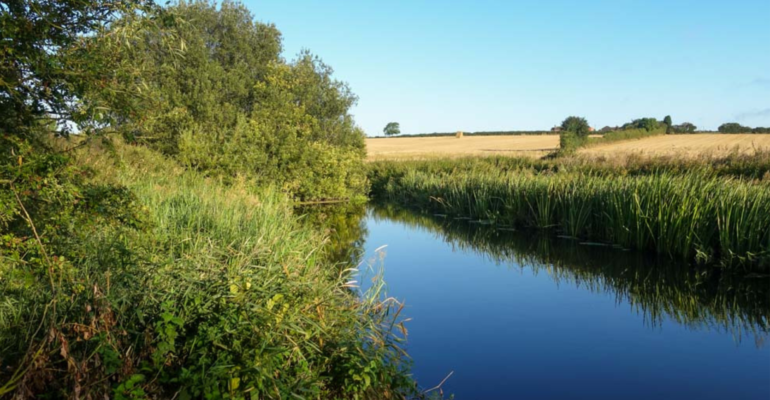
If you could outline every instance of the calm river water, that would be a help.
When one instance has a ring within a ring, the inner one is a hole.
[[[405,302],[408,333],[407,349],[414,361],[413,371],[422,388],[435,386],[453,371],[443,387],[444,393],[453,393],[457,399],[548,399],[552,398],[637,399],[770,399],[770,285],[768,277],[734,277],[712,273],[697,273],[686,267],[618,249],[581,244],[565,239],[541,237],[536,233],[497,230],[467,221],[459,221],[383,207],[331,213],[333,244],[338,255],[367,265],[378,258],[373,251],[386,244],[383,264],[389,295]]]

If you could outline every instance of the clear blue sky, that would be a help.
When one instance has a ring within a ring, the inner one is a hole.
[[[285,58],[292,59],[303,47],[311,50],[335,69],[335,78],[348,82],[360,99],[353,111],[357,122],[369,135],[380,134],[387,121],[399,121],[404,133],[446,131],[529,130],[550,128],[569,115],[585,116],[593,126],[618,125],[638,117],[662,117],[669,113],[676,122],[689,121],[704,129],[714,129],[723,122],[735,121],[752,126],[770,126],[770,0],[728,0],[462,1],[312,1],[244,0],[258,21],[275,23],[284,35]]]

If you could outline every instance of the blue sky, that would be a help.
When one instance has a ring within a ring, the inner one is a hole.
[[[669,113],[676,122],[689,121],[704,129],[714,129],[723,122],[735,121],[751,126],[770,126],[770,0],[712,0],[476,1],[312,1],[244,0],[258,21],[275,23],[284,35],[285,58],[292,59],[303,47],[311,50],[335,69],[335,78],[348,82],[360,99],[353,111],[357,122],[369,135],[380,134],[387,121],[399,121],[403,133],[462,131],[548,129],[570,115],[585,116],[593,126],[618,125],[638,117],[662,117]]]

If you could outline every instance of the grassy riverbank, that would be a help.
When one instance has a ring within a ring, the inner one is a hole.
[[[67,396],[75,386],[90,394],[119,398],[170,397],[255,398],[401,398],[415,392],[399,337],[392,332],[397,304],[386,300],[378,288],[362,296],[348,281],[352,278],[324,255],[325,237],[298,220],[287,197],[270,188],[258,189],[247,181],[224,184],[178,167],[176,163],[146,148],[120,145],[89,148],[76,155],[88,188],[120,188],[120,193],[98,204],[89,203],[87,224],[74,222],[67,236],[43,236],[45,251],[57,255],[50,270],[38,269],[38,264],[2,259],[0,273],[4,300],[0,308],[0,345],[4,378],[0,393],[19,391]],[[112,206],[111,201],[131,197],[130,206]],[[39,228],[49,222],[36,219]]]
[[[672,159],[633,160],[616,164],[606,164],[586,159],[571,159],[544,161],[525,159],[463,159],[455,160],[370,163],[373,197],[432,212],[487,221],[500,225],[547,229],[566,236],[656,252],[678,259],[747,270],[764,269],[770,266],[770,185],[767,172],[768,154],[750,156],[735,155],[719,160],[679,161]]]

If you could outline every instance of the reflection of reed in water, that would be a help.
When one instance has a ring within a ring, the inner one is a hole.
[[[414,212],[388,205],[371,207],[372,218],[398,221],[414,229],[427,231],[459,250],[473,252],[508,267],[531,268],[535,273],[546,272],[556,283],[568,283],[597,292],[613,293],[618,302],[626,301],[638,312],[643,313],[646,323],[653,327],[658,326],[666,316],[692,329],[715,329],[730,332],[738,342],[747,333],[754,337],[758,347],[770,336],[770,290],[767,277],[741,277],[714,269],[700,270],[695,267],[661,258],[604,247],[582,245],[572,240],[556,239],[551,236],[526,234],[496,229],[469,221],[447,219]]]
[[[303,215],[306,222],[314,225],[323,230],[327,238],[324,256],[335,262],[347,265],[357,265],[363,257],[364,247],[367,234],[366,224],[364,218],[366,211],[366,205],[359,203],[341,203],[343,204],[302,206],[294,211],[299,215]]]

